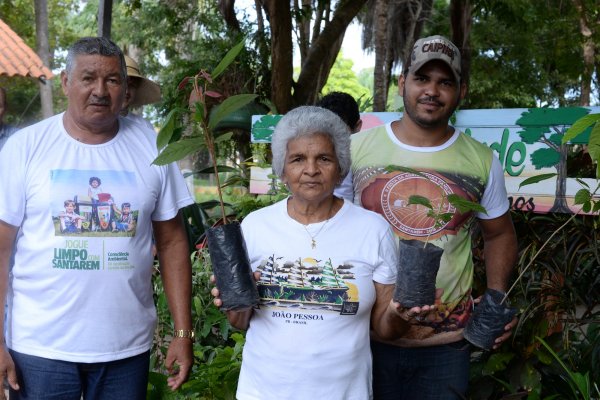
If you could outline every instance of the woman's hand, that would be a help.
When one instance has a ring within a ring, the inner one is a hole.
[[[437,307],[441,302],[441,297],[443,293],[443,288],[437,288],[435,296],[434,304],[410,308],[404,308],[400,303],[390,300],[390,308],[401,318],[405,321],[411,324],[419,324],[425,322],[433,321],[436,316]]]
[[[238,329],[244,330],[248,329],[250,319],[253,313],[253,308],[245,308],[247,309],[229,310],[224,310],[231,325]],[[213,303],[216,307],[221,308],[223,305],[218,288],[215,285],[211,290],[211,294],[214,298]],[[255,282],[259,280],[261,275],[259,271],[255,271],[253,275]],[[215,275],[211,275],[210,282],[216,285],[216,280],[214,276]]]
[[[435,311],[443,293],[443,289],[436,289],[436,297],[433,305],[427,305],[420,307],[415,307],[408,309],[404,307],[399,303],[393,301],[393,293],[395,289],[395,285],[391,284],[382,284],[374,282],[376,293],[376,301],[371,314],[371,325],[378,337],[384,340],[393,340],[397,339],[407,332],[411,324],[417,324],[429,319],[435,318]]]

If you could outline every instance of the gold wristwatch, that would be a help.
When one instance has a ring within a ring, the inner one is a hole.
[[[179,329],[181,330],[174,330],[173,335],[174,338],[187,338],[193,341],[194,341],[195,335],[194,331],[192,330],[183,330]]]

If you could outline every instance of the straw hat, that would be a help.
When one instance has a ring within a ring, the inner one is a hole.
[[[138,107],[147,104],[155,103],[161,101],[161,93],[159,85],[141,75],[138,63],[130,57],[125,54],[125,58],[128,78],[129,77],[139,78],[140,83],[136,91],[135,96],[130,103],[128,107]]]

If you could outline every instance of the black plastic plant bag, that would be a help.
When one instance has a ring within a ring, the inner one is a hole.
[[[258,304],[259,296],[249,260],[245,243],[239,223],[235,222],[229,224],[221,225],[209,229],[206,234],[209,251],[217,287],[223,304],[221,308],[225,310],[236,310],[253,307]]]
[[[399,244],[399,253],[396,286],[393,299],[404,307],[409,308],[435,304],[436,283],[436,278],[439,268],[443,249],[430,243],[425,243],[415,240],[401,240]]]
[[[502,303],[505,296],[502,292],[492,289],[487,289],[480,302],[475,308],[473,313],[464,330],[463,335],[470,343],[485,350],[491,350],[496,339],[504,333],[505,327],[514,317],[517,311],[515,308],[511,308],[506,302]]]

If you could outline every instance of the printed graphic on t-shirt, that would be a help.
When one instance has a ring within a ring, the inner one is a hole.
[[[456,195],[465,200],[479,202],[485,186],[478,177],[423,169],[414,172],[398,171],[387,173],[378,168],[363,168],[357,174],[360,191],[360,201],[363,207],[379,213],[389,222],[397,236],[404,239],[428,240],[442,246],[465,235],[473,218],[472,212],[461,213],[448,200],[449,196]],[[456,258],[450,254],[445,254],[437,279],[438,287],[443,287],[447,295],[438,306],[435,318],[412,328],[404,337],[412,339],[416,339],[437,333],[451,331],[463,328],[472,310],[470,291],[462,289],[470,287],[469,274],[459,275],[459,281],[454,281],[451,277],[455,275],[456,264],[447,261]],[[409,204],[410,196],[419,196],[428,200],[433,209],[421,204]],[[447,213],[450,218],[446,221],[435,218],[435,214],[441,215]],[[446,253],[458,250],[454,245],[452,250],[445,250]],[[465,251],[471,251],[469,246]],[[428,332],[425,326],[431,328]]]
[[[408,172],[396,172],[373,175],[365,184],[360,197],[360,201],[363,207],[381,214],[390,224],[398,236],[405,239],[425,239],[434,240],[445,235],[454,235],[470,220],[471,212],[460,214],[448,199],[450,195],[457,195],[468,201],[476,201],[481,196],[483,185],[471,183],[473,178],[455,174],[451,176],[434,171],[424,171],[416,173]],[[410,196],[419,196],[425,198],[431,203],[432,209],[422,204],[409,204]],[[448,214],[451,218],[446,221],[434,218],[438,215]]]
[[[331,311],[344,315],[353,315],[357,313],[359,305],[359,296],[357,284],[350,282],[356,278],[351,270],[355,267],[349,264],[334,266],[330,259],[324,260],[318,260],[308,257],[295,260],[285,260],[281,257],[273,255],[256,268],[262,273],[260,279],[257,283],[261,301],[261,305],[277,307]]]
[[[137,198],[132,197],[136,191],[136,182],[134,173],[122,171],[59,170],[52,170],[51,175],[51,199],[52,215],[56,236],[101,237],[122,236],[129,237],[135,236],[138,215]]]

